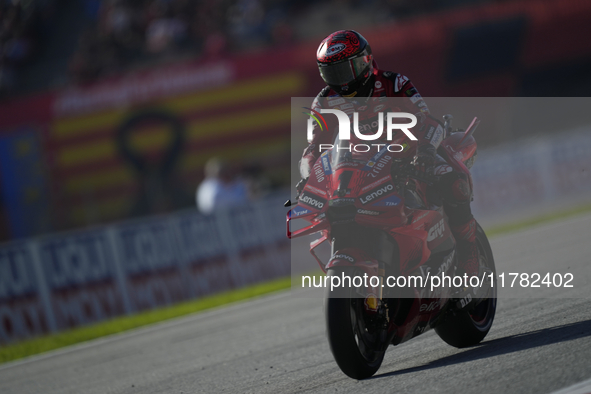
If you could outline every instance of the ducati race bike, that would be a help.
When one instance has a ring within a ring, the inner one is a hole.
[[[478,286],[451,285],[451,278],[456,278],[457,262],[455,245],[441,201],[436,198],[427,198],[428,189],[435,179],[426,179],[413,169],[408,157],[391,153],[384,147],[377,152],[357,152],[350,148],[350,141],[340,141],[338,136],[331,149],[322,153],[315,164],[311,175],[298,197],[298,203],[287,213],[287,236],[293,238],[317,233],[321,236],[310,244],[310,251],[326,275],[324,283],[326,287],[325,314],[327,335],[331,351],[340,369],[351,378],[360,379],[371,377],[379,369],[389,345],[397,345],[432,329],[448,344],[459,348],[472,346],[481,342],[490,330],[496,312],[496,289],[494,260],[488,239],[480,226],[476,225],[476,240],[479,258]],[[476,155],[476,142],[472,135],[479,122],[476,117],[465,131],[451,132],[450,117],[446,117],[445,136],[437,152],[453,169],[468,174]],[[325,263],[318,258],[315,249],[326,240],[331,244],[331,258]],[[290,222],[300,218],[307,222],[304,227],[290,232]],[[450,278],[447,286],[442,285],[439,278]]]

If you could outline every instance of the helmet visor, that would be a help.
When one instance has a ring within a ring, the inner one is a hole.
[[[319,63],[319,68],[321,76],[328,85],[335,85],[342,86],[350,83],[362,76],[371,63],[371,55],[366,55],[334,64],[327,64]]]

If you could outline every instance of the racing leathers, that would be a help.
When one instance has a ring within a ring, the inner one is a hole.
[[[415,149],[414,165],[417,170],[437,177],[435,188],[442,200],[452,233],[457,243],[459,268],[470,276],[478,275],[479,263],[475,237],[476,224],[471,212],[470,203],[472,194],[469,175],[453,170],[436,151],[444,137],[444,130],[440,122],[431,116],[427,105],[411,81],[404,75],[374,68],[372,79],[365,95],[344,99],[328,86],[321,91],[313,102],[311,109],[317,112],[321,109],[339,109],[346,113],[358,112],[359,116],[369,128],[377,127],[378,112],[407,112],[415,115],[418,121],[417,126],[412,129],[412,133],[417,139],[416,143],[411,145],[411,149]],[[321,153],[319,147],[323,144],[331,144],[335,137],[334,133],[338,126],[336,117],[327,115],[325,127],[315,122],[312,132],[312,138],[304,151],[300,164],[300,171],[303,181],[298,184],[299,193],[303,188],[317,159]],[[397,107],[387,108],[389,97],[401,98],[395,101]]]

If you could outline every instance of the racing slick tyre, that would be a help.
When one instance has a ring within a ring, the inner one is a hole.
[[[373,376],[381,366],[387,346],[386,339],[386,330],[377,327],[372,322],[373,316],[367,313],[364,304],[364,298],[359,295],[354,287],[348,288],[340,287],[332,291],[328,287],[325,308],[326,326],[329,345],[332,353],[340,369],[349,377],[360,380]],[[336,267],[328,270],[327,275],[333,276],[347,275],[351,277],[359,273],[352,267]]]
[[[486,272],[487,278],[492,271],[494,280],[493,286],[488,288],[488,292],[482,300],[474,306],[459,310],[454,315],[447,318],[435,328],[436,333],[447,343],[452,346],[459,348],[469,347],[476,345],[482,341],[488,333],[492,325],[496,311],[497,299],[496,272],[491,248],[487,238],[480,225],[477,225],[476,234],[476,240],[478,248],[480,264],[480,274]]]

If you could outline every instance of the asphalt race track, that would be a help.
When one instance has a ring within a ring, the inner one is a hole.
[[[429,393],[433,392],[452,393],[550,393],[591,378],[591,289],[588,278],[575,282],[578,291],[588,295],[587,299],[540,299],[534,298],[500,299],[495,322],[487,338],[477,347],[458,350],[447,345],[432,331],[396,347],[390,347],[383,364],[377,375],[365,381],[352,380],[341,373],[332,357],[324,333],[322,300],[300,297],[297,292],[284,292],[88,343],[0,367],[0,393],[144,393],[290,393],[294,392],[345,393]],[[537,269],[552,272],[566,272],[568,267],[589,265],[591,253],[591,214],[582,217],[494,239],[492,243],[498,270],[512,271],[526,262],[535,263]]]

